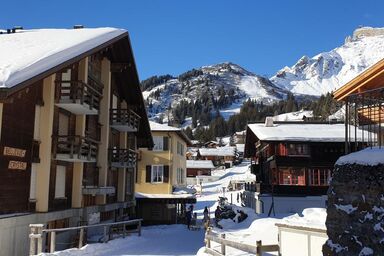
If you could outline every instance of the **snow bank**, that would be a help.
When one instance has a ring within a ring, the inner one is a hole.
[[[337,160],[336,165],[356,164],[363,165],[372,166],[380,164],[384,164],[384,148],[372,147],[374,148],[367,148],[363,150],[346,155],[341,157]]]
[[[326,230],[325,222],[326,220],[327,215],[326,210],[325,208],[308,208],[303,210],[302,215],[304,216],[300,216],[297,214],[284,218],[281,223],[293,226],[307,227],[321,229]]]

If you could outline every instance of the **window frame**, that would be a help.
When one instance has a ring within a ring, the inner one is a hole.
[[[152,150],[155,151],[164,151],[164,136],[153,136],[153,139],[154,145]]]
[[[151,165],[151,183],[164,183],[164,165]],[[155,177],[161,177],[161,180],[162,181],[157,181],[156,182]],[[160,170],[161,172],[161,176],[159,174]]]

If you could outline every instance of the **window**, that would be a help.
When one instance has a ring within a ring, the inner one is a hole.
[[[163,149],[163,137],[159,136],[153,136],[154,145],[153,150],[156,151],[162,151]]]
[[[55,190],[55,198],[65,198],[65,190],[66,172],[66,168],[67,167],[58,165],[56,171]]]
[[[180,156],[184,156],[184,145],[178,141],[177,142],[177,154],[182,155]]]
[[[280,170],[279,175],[279,184],[282,185],[305,185],[305,170],[303,169],[290,169],[286,170]]]
[[[331,176],[331,171],[328,169],[310,169],[309,172],[309,179],[310,185],[315,186],[328,186],[329,184],[329,180]]]
[[[182,168],[177,168],[177,184],[184,184],[184,175],[185,177],[184,170]]]
[[[162,183],[163,181],[163,174],[164,166],[162,165],[152,165],[151,174],[151,182],[154,183]]]
[[[295,156],[306,155],[310,155],[309,150],[309,146],[306,144],[288,144],[287,151],[288,149],[288,155]]]

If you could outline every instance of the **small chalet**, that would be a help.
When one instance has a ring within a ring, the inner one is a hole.
[[[328,184],[334,164],[338,158],[344,154],[344,144],[345,128],[344,124],[332,124],[301,122],[273,122],[272,118],[267,118],[265,123],[248,124],[245,151],[245,157],[250,157],[252,160],[252,171],[256,176],[256,182],[251,184],[246,184],[246,190],[252,193],[251,198],[256,198],[256,207],[258,212],[263,212],[262,206],[266,212],[268,207],[267,199],[261,199],[261,195],[275,195],[274,208],[281,210],[284,205],[291,207],[293,204],[279,203],[276,197],[296,197],[293,201],[303,200],[296,196],[323,196],[327,194]],[[315,204],[313,197],[309,205],[304,202],[301,204],[307,207],[322,207],[325,199],[321,199]],[[302,209],[283,209],[298,212]],[[263,206],[259,204],[260,200],[264,202]],[[359,136],[356,141],[362,141]]]
[[[235,147],[218,147],[216,148],[200,148],[199,151],[199,155],[201,160],[211,160],[215,166],[223,166],[230,167],[232,166],[234,161],[235,161],[235,151],[236,151]]]
[[[187,160],[187,177],[195,177],[199,175],[205,175],[210,176],[213,169],[215,169],[215,167],[212,162],[211,160]]]

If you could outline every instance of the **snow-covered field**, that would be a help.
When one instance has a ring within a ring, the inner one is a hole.
[[[45,255],[73,256],[76,255],[82,256],[87,255],[113,255],[117,256],[130,255],[194,255],[205,256],[204,247],[204,229],[193,231],[188,230],[185,225],[162,225],[160,226],[143,227],[141,238],[134,234],[126,238],[112,240],[105,244],[93,244],[87,245],[80,249],[72,249]],[[236,208],[243,210],[249,217],[239,224],[231,220],[223,220],[219,222],[223,229],[213,228],[213,231],[217,233],[225,233],[227,239],[244,243],[255,245],[257,240],[262,240],[263,244],[277,244],[277,227],[274,225],[278,222],[285,222],[290,219],[304,223],[299,215],[290,213],[277,215],[273,217],[268,217],[264,215],[256,215],[253,209],[241,207],[237,200],[237,194],[241,191],[233,191],[229,192],[225,192],[225,196],[234,204]],[[223,195],[222,188],[227,186],[231,180],[248,179],[254,177],[248,169],[249,163],[246,162],[238,166],[224,170],[217,171],[215,174],[221,176],[220,180],[213,182],[203,184],[202,194],[197,199],[197,203],[195,207],[199,224],[203,216],[203,210],[205,206],[209,207],[211,218],[214,218],[214,212],[218,203],[218,197]],[[227,255],[247,255],[249,254],[227,247]],[[315,217],[318,223],[319,210],[306,211]],[[277,253],[264,253],[264,255],[277,255]],[[220,246],[212,242],[212,247]],[[319,225],[323,225],[321,220]]]

